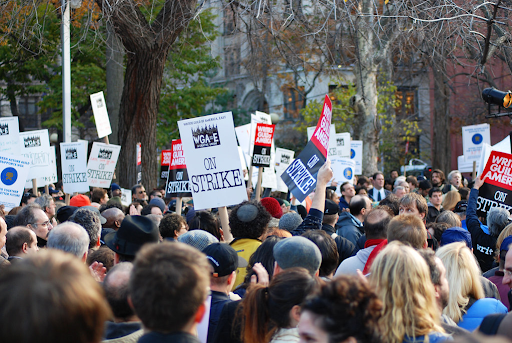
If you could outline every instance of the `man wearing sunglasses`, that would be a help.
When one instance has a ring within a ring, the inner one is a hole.
[[[30,229],[34,231],[37,237],[37,246],[40,248],[45,247],[47,242],[47,238],[49,233],[53,227],[48,217],[38,204],[31,204],[26,206],[16,215],[15,222],[15,226],[25,226]]]
[[[132,187],[132,198],[134,201],[138,199],[139,200],[141,200],[148,201],[148,197],[145,189],[143,185],[139,184],[137,184]]]

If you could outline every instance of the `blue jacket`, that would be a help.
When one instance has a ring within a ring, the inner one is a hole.
[[[358,239],[364,234],[363,228],[363,224],[358,219],[348,212],[343,212],[339,217],[338,221],[336,224],[336,233],[340,236],[345,238],[350,241],[356,247]]]
[[[344,198],[345,197],[341,196],[339,202],[339,206],[340,210],[347,209],[349,208],[349,204],[347,202]]]
[[[484,298],[476,301],[467,311],[465,315],[463,315],[462,320],[458,324],[458,326],[465,329],[469,331],[473,331],[480,325],[483,320],[487,315],[497,313],[501,313],[505,314],[508,313],[508,309],[500,301],[493,298]]]

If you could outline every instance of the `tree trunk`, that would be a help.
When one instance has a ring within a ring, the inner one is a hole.
[[[122,147],[119,159],[117,171],[120,184],[130,187],[137,182],[136,164],[136,143],[141,141],[142,151],[142,183],[146,189],[151,190],[156,187],[157,181],[156,148],[156,127],[163,71],[168,51],[162,52],[145,51],[127,54],[127,63],[123,93],[120,107],[119,142]]]
[[[432,65],[434,82],[434,110],[433,121],[432,156],[432,164],[433,168],[438,168],[446,172],[451,171],[451,149],[450,134],[451,118],[449,112],[449,108],[450,90],[448,86],[448,80],[446,76],[445,63],[438,60],[436,64]]]
[[[105,0],[95,0],[109,21],[111,19],[112,26],[125,47],[127,63],[119,113],[119,131],[118,135],[119,143],[122,146],[118,162],[117,172],[120,184],[125,187],[130,187],[136,183],[136,144],[140,141],[142,150],[141,156],[142,162],[142,182],[147,190],[151,190],[157,186],[157,160],[156,127],[164,67],[170,48],[184,28],[187,27],[192,17],[197,0],[166,0],[161,7],[160,11],[150,24],[136,1],[128,0],[109,3]]]
[[[119,110],[123,88],[124,68],[124,50],[122,44],[116,35],[111,25],[107,21],[107,35],[106,58],[106,81],[107,85],[106,100],[112,131],[112,133],[109,138],[111,144],[118,144],[119,122]]]
[[[360,24],[368,26],[366,30],[357,29],[356,33],[357,47],[357,58],[355,67],[356,75],[356,104],[362,122],[361,129],[358,136],[363,142],[363,175],[369,175],[377,171],[378,153],[380,130],[380,124],[377,112],[377,63],[375,62],[374,45],[375,34],[371,28],[373,17],[373,2],[369,0],[363,0],[360,4],[361,13],[367,14],[361,20]]]

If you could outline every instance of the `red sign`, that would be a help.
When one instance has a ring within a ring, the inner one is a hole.
[[[312,137],[311,140],[323,156],[327,158],[327,153],[329,146],[329,142],[330,128],[332,116],[332,104],[330,99],[326,94],[323,106],[322,113]]]
[[[255,138],[255,145],[270,147],[272,143],[273,134],[274,134],[275,125],[269,124],[257,123]]]
[[[171,162],[172,154],[172,150],[162,150],[161,153],[161,166],[169,166],[170,162]]]
[[[137,166],[141,165],[141,143],[137,143]]]
[[[172,143],[172,156],[169,167],[170,170],[175,169],[181,169],[186,168],[186,165],[184,155],[181,139],[177,139],[179,140],[173,140]]]
[[[490,156],[485,167],[482,175],[486,178],[485,183],[489,184],[510,190],[512,190],[512,155],[505,153],[496,151],[492,151]]]

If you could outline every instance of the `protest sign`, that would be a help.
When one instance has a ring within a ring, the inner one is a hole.
[[[51,174],[47,176],[38,177],[37,180],[37,184],[40,185],[47,185],[58,182],[56,156],[56,151],[55,146],[50,146],[50,156],[49,165],[51,172]],[[26,188],[31,187],[31,183],[30,185],[26,185]]]
[[[507,196],[512,192],[512,154],[505,153],[497,151],[492,151],[481,176],[482,178],[486,177],[485,182],[479,190],[479,195],[477,201],[477,215],[485,217],[490,209],[494,207],[502,207],[509,211],[512,209],[512,197]]]
[[[255,114],[251,114],[251,120],[249,148],[249,155],[251,156],[253,155],[253,151],[256,132],[256,128],[258,123],[268,124],[272,124],[270,115],[263,112],[256,111],[256,113]]]
[[[335,125],[331,124],[330,128],[329,141],[329,146],[327,154],[328,157],[337,157],[338,155],[338,149],[336,139]],[[308,140],[311,140],[311,138],[316,129],[316,127],[308,127],[307,130]]]
[[[270,167],[271,149],[272,143],[275,127],[275,125],[258,123],[256,127],[255,139],[254,143],[252,165],[259,167]]]
[[[463,154],[465,157],[466,161],[479,160],[482,150],[483,143],[490,144],[490,128],[489,124],[481,124],[475,125],[462,127],[463,149]]]
[[[163,150],[161,151],[160,164],[160,179],[163,180],[167,181],[168,175],[169,164],[170,164],[172,156],[172,150]]]
[[[9,211],[13,208],[19,206],[24,193],[25,183],[29,173],[31,160],[25,157],[15,156],[3,153],[0,156],[0,203],[5,206],[4,210]]]
[[[31,187],[31,180],[41,178],[43,177],[48,178],[52,176],[53,170],[51,163],[51,152],[49,140],[48,130],[41,130],[22,132],[19,135],[20,154],[31,161],[31,167],[26,182],[26,187]],[[43,186],[49,183],[42,183],[38,186]]]
[[[121,202],[124,206],[128,206],[131,204],[132,200],[132,193],[130,189],[127,189],[121,188]]]
[[[137,184],[141,184],[142,180],[142,171],[141,152],[141,142],[137,143],[136,150],[137,155],[136,164],[137,183]]]
[[[18,117],[2,117],[0,120],[0,154],[8,154],[19,155],[20,151],[19,144],[20,143],[19,136],[19,126]]]
[[[294,151],[281,148],[276,148],[275,161],[275,170],[277,175],[281,175],[286,169],[292,163],[295,152]],[[277,183],[276,187],[277,191],[288,193],[288,188],[281,178],[277,178]]]
[[[90,154],[87,167],[87,174],[89,186],[92,187],[109,188],[113,177],[121,146],[96,142],[94,142]]]
[[[89,187],[87,175],[87,155],[84,144],[81,142],[73,142],[69,143],[60,143],[62,175],[62,180],[65,193],[71,194],[75,192],[84,193],[89,191]]]
[[[363,146],[363,142],[361,141],[351,140],[351,148],[350,157],[355,163],[355,169],[354,171],[355,175],[362,175],[362,160]]]
[[[170,161],[169,166],[168,178],[166,186],[166,197],[187,197],[191,196],[190,184],[186,166],[185,159],[182,142],[179,138],[178,140],[172,140],[172,153]]]
[[[194,206],[196,210],[209,208],[236,205],[247,199],[247,194],[239,157],[232,116],[231,112],[217,114],[184,120],[178,122],[189,178],[194,201]]]
[[[332,110],[332,103],[326,94],[321,115],[315,130],[309,142],[301,153],[284,172],[281,177],[292,194],[296,197],[299,202],[302,202],[306,197],[316,187],[316,176],[320,168],[324,163],[327,157],[327,152],[329,148],[329,140],[331,128]]]
[[[248,181],[248,170],[244,154],[243,150],[239,145],[238,148],[239,156],[243,173],[244,177],[244,180]]]
[[[109,135],[112,133],[108,114],[104,97],[102,90],[101,92],[96,93],[90,95],[91,104],[96,125],[98,135],[99,139]]]
[[[337,157],[341,158],[345,158],[349,159],[351,155],[351,137],[349,132],[344,132],[346,133],[339,133],[335,134]]]
[[[354,160],[346,158],[341,158],[335,157],[331,159],[331,167],[333,171],[334,180],[339,186],[344,182],[349,182],[354,185],[355,167],[356,165]],[[339,190],[339,187],[336,188]]]

